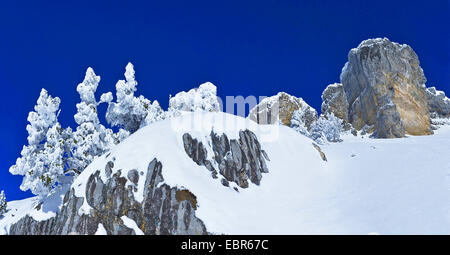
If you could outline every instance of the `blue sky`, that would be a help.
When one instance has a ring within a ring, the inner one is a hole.
[[[208,80],[217,85],[219,95],[268,96],[284,91],[303,98],[316,109],[320,109],[322,91],[330,83],[339,82],[339,74],[347,59],[348,51],[365,39],[387,36],[390,40],[411,45],[418,55],[428,80],[427,84],[450,93],[450,12],[449,1],[289,1],[210,1],[53,1],[5,1],[0,8],[0,83],[2,90],[1,108],[0,189],[4,189],[9,200],[20,199],[31,195],[19,190],[21,176],[11,176],[8,170],[20,153],[21,148],[26,142],[26,117],[34,105],[42,87],[62,99],[60,123],[74,127],[75,104],[80,100],[75,88],[82,80],[87,67],[91,66],[102,79],[97,92],[98,98],[103,92],[114,91],[116,81],[122,78],[128,60],[135,65],[139,93],[151,100],[157,99],[166,109],[169,95],[197,86]]]

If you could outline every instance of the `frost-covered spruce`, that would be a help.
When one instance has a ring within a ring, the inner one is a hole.
[[[328,113],[326,116],[322,115],[318,120],[311,125],[310,133],[310,137],[318,143],[320,144],[324,144],[328,142],[337,142],[341,141],[340,135],[342,128],[342,120],[336,117],[335,117],[333,113]]]
[[[60,102],[60,98],[50,96],[46,90],[42,89],[38,100],[34,110],[29,113],[28,118],[29,123],[26,128],[28,132],[28,145],[24,146],[21,152],[21,157],[16,160],[16,164],[12,166],[9,171],[15,175],[23,175],[24,177],[20,187],[22,191],[30,190],[33,194],[41,196],[46,196],[52,189],[64,174],[64,167],[66,158],[65,153],[69,149],[64,141],[66,135],[70,135],[71,129],[63,130],[57,120]]]
[[[143,121],[141,123],[140,127],[143,127],[160,120],[162,120],[166,118],[167,114],[160,106],[158,101],[154,100],[152,104],[149,105],[147,111],[147,115]]]
[[[106,119],[109,124],[113,126],[117,126],[123,128],[132,134],[141,127],[149,124],[153,122],[164,118],[164,112],[157,101],[151,102],[151,101],[142,96],[136,97],[134,95],[138,83],[135,79],[135,72],[132,64],[128,63],[126,67],[125,76],[126,80],[119,80],[116,85],[116,94],[117,98],[116,102],[112,102],[112,94],[109,93],[102,95],[101,101],[110,103],[109,104],[106,115]]]
[[[296,110],[293,114],[290,123],[292,124],[289,126],[298,132],[308,137],[310,136],[310,134],[304,121],[304,115],[305,111],[300,110]]]
[[[0,216],[4,214],[6,212],[7,204],[6,198],[3,190],[2,192],[1,190],[0,195]]]
[[[187,92],[183,91],[178,93],[173,97],[170,97],[169,104],[168,115],[176,115],[180,111],[198,111],[217,112],[221,111],[221,106],[217,96],[217,90],[216,86],[209,82],[207,82],[202,84],[197,88],[192,89]]]
[[[88,164],[92,162],[94,158],[104,153],[113,145],[128,135],[127,133],[122,130],[116,136],[112,130],[105,127],[100,123],[98,116],[97,107],[99,103],[95,98],[95,93],[100,81],[100,76],[97,76],[92,68],[88,68],[84,80],[77,87],[77,92],[80,94],[81,102],[76,105],[77,109],[77,112],[74,117],[77,124],[79,125],[73,135],[73,140],[69,142],[73,145],[73,158],[71,159],[70,168],[77,172],[81,172]]]

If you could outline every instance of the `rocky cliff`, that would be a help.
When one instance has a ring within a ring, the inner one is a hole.
[[[341,83],[330,84],[322,93],[322,100],[321,113],[325,115],[332,113],[343,121],[345,130],[352,128],[371,133],[374,138],[397,138],[407,135],[427,135],[432,134],[431,117],[450,117],[450,101],[442,91],[438,91],[434,88],[425,88],[426,79],[417,55],[409,45],[392,42],[387,39],[376,38],[363,41],[348,53],[348,60],[343,69],[340,77]],[[308,130],[313,122],[317,120],[317,112],[301,99],[283,92],[276,95],[262,100],[257,106],[250,110],[249,119],[261,124],[273,124],[278,122],[289,127],[294,111],[302,111],[302,120]]]
[[[425,85],[426,79],[416,54],[411,47],[405,44],[401,45],[390,41],[386,38],[364,40],[358,47],[351,50],[348,55],[348,60],[341,73],[341,84],[329,85],[322,95],[323,101],[322,110],[332,112],[337,116],[350,123],[358,130],[365,129],[374,131],[373,137],[384,138],[402,137],[406,134],[417,135],[426,135],[431,134],[429,107],[439,109],[444,108],[441,104],[435,103],[430,106]]]
[[[139,233],[148,234],[208,234],[202,221],[195,216],[196,204],[196,197],[190,191],[176,188],[163,184],[162,165],[156,158],[150,162],[146,176],[134,169],[128,172],[127,178],[121,176],[120,170],[113,174],[114,161],[109,161],[104,168],[108,179],[105,184],[100,177],[100,169],[90,176],[87,184],[85,197],[76,197],[73,187],[66,193],[60,210],[55,217],[42,221],[37,221],[30,216],[26,216],[10,227],[10,234],[15,235],[65,235],[69,234],[92,235],[98,231],[100,224],[105,229],[106,234],[117,235],[130,235]],[[133,192],[140,178],[145,178],[144,200],[141,204],[135,200]],[[92,208],[89,214],[79,214],[85,198],[88,205]],[[126,219],[130,219],[136,223],[137,229],[126,225]],[[126,185],[129,180],[133,185]]]

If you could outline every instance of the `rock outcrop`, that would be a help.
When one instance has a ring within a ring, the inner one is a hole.
[[[449,118],[450,116],[450,100],[445,94],[443,91],[436,90],[436,88],[434,87],[430,87],[426,89],[426,94],[428,102],[428,107],[431,117],[436,118]]]
[[[327,161],[327,158],[325,154],[317,144],[313,143],[312,142],[313,147],[319,152],[319,154],[323,161]]]
[[[342,84],[338,83],[334,83],[327,86],[323,92],[321,98],[322,98],[321,113],[325,115],[333,113],[337,117],[341,119],[345,122],[348,122],[348,104],[345,92]]]
[[[160,235],[171,235],[178,234],[187,235],[200,234],[204,235],[208,233],[204,224],[195,214],[198,205],[196,196],[186,188],[171,187],[165,183],[162,173],[163,165],[155,158],[148,164],[147,171],[140,169],[131,169],[127,171],[120,169],[115,169],[115,157],[106,163],[103,170],[92,171],[85,181],[75,184],[67,191],[56,215],[45,220],[37,220],[30,216],[24,216],[9,227],[9,235],[66,235],[70,234],[85,235],[94,235],[101,229],[108,235],[131,235],[135,234]],[[232,181],[242,188],[248,187],[250,182],[260,185],[263,173],[269,172],[265,161],[270,159],[261,146],[255,134],[249,130],[239,131],[239,139],[229,139],[225,134],[219,135],[211,131],[208,142],[204,144],[186,133],[182,137],[186,153],[199,165],[205,166],[211,173],[214,179],[221,176],[221,184],[229,187]],[[143,184],[143,199],[138,201],[135,197],[139,183]],[[82,197],[79,193],[78,187],[82,187],[86,191]],[[238,191],[237,186],[232,187]]]
[[[225,134],[219,135],[211,131],[209,138],[212,144],[204,144],[187,133],[183,135],[183,140],[185,151],[191,159],[199,165],[205,166],[211,173],[213,178],[217,178],[217,173],[220,173],[225,179],[221,180],[224,186],[229,186],[229,182],[233,182],[242,188],[247,188],[249,184],[249,180],[256,185],[260,184],[262,177],[262,173],[268,173],[268,169],[265,160],[269,160],[268,156],[261,146],[255,134],[249,130],[239,131],[239,139],[229,139]],[[206,145],[211,147],[209,149],[215,154],[208,157]]]
[[[426,79],[416,54],[411,47],[405,44],[401,45],[390,41],[386,38],[364,40],[357,48],[351,50],[348,55],[348,61],[341,72],[341,80],[348,104],[348,120],[358,131],[367,125],[375,127],[374,137],[387,138],[402,137],[406,134],[417,135],[427,135],[432,133],[430,126],[430,118],[425,89]]]
[[[308,129],[312,123],[318,119],[317,111],[307,104],[302,98],[298,98],[294,96],[288,94],[284,92],[281,92],[276,95],[271,97],[265,98],[256,106],[250,110],[248,118],[260,124],[269,124],[280,123],[287,126],[291,126],[291,121],[294,111],[300,110],[304,112],[303,116],[304,116],[303,122],[305,123]]]
[[[197,205],[196,196],[187,190],[170,187],[166,184],[161,184],[164,180],[161,173],[163,165],[155,158],[150,162],[146,176],[142,176],[137,170],[129,170],[127,177],[133,185],[127,185],[127,178],[121,176],[120,170],[111,175],[111,171],[105,171],[108,178],[105,183],[100,179],[100,169],[90,176],[86,185],[86,201],[92,209],[89,214],[79,214],[79,210],[84,202],[84,197],[76,197],[73,187],[66,193],[60,210],[55,217],[42,221],[37,221],[27,215],[11,226],[9,234],[16,235],[65,235],[70,234],[91,235],[95,234],[101,223],[107,234],[114,235],[132,235],[137,230],[127,227],[123,220],[123,216],[135,222],[141,233],[148,234],[160,234],[164,235],[175,234],[208,234],[202,221],[195,216]],[[145,178],[144,198],[141,204],[134,199],[133,191],[139,178]],[[114,163],[109,161],[105,168],[110,170]]]

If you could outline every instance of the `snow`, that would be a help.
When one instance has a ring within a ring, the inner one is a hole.
[[[450,159],[446,156],[450,150],[450,126],[443,126],[431,136],[412,136],[402,139],[371,139],[349,136],[343,138],[345,142],[323,147],[331,168],[339,171],[337,186],[333,188],[337,194],[334,200],[340,211],[335,220],[345,226],[345,231],[338,232],[351,233],[377,232],[381,234],[449,234],[450,216]],[[353,152],[356,157],[349,157]]]
[[[6,212],[3,216],[0,216],[0,234],[8,234],[10,225],[14,223],[22,217],[26,215],[28,211],[30,211],[39,199],[36,197],[31,197],[33,198],[29,198],[22,200],[16,201],[12,201],[8,202],[7,207],[8,208]]]
[[[432,118],[431,120],[431,124],[437,126],[446,125],[450,125],[450,118]]]
[[[136,235],[144,235],[143,231],[137,226],[136,222],[126,216],[122,216],[121,219],[126,227],[133,229]]]
[[[64,195],[68,189],[68,186],[61,186],[56,189],[54,193],[47,197],[43,199],[41,199],[37,196],[21,200],[13,201],[8,201],[6,213],[0,216],[0,235],[4,235],[9,233],[9,229],[11,225],[15,223],[22,218],[28,215],[37,221],[43,221],[56,216],[56,214],[61,207]]]
[[[103,225],[104,224],[99,223],[97,230],[95,234],[96,235],[107,235],[107,232]]]
[[[146,175],[148,163],[156,157],[163,165],[162,173],[165,183],[173,187],[186,188],[196,195],[198,203],[196,214],[205,224],[208,231],[218,234],[432,234],[450,234],[450,158],[446,156],[450,150],[450,125],[443,125],[430,136],[414,136],[398,139],[372,139],[364,136],[342,135],[343,142],[321,146],[328,160],[324,162],[312,144],[312,140],[287,127],[278,125],[259,125],[252,121],[236,116],[219,112],[184,112],[180,117],[158,121],[140,129],[121,143],[111,148],[109,156],[104,155],[94,160],[72,184],[76,196],[84,197],[87,179],[100,168],[102,180],[106,181],[104,169],[107,162],[115,158],[113,174],[120,168],[122,176],[126,177],[129,169],[137,169]],[[229,139],[236,139],[240,130],[248,129],[254,132],[270,159],[267,164],[270,173],[264,173],[259,186],[252,184],[246,189],[239,188],[239,192],[220,183],[220,178],[214,180],[205,166],[198,166],[184,151],[182,135],[187,132],[196,138],[206,142],[212,129],[218,134],[226,133]],[[7,234],[7,228],[21,216],[12,217],[11,213],[16,209],[23,214],[31,210],[36,198],[8,203],[8,211],[0,222],[0,230]],[[140,178],[134,196],[137,201],[143,201],[144,178]],[[137,234],[141,234],[135,222],[125,216],[121,220]],[[85,203],[79,213],[89,213],[90,207]]]
[[[103,93],[100,98],[100,102],[103,103],[103,102],[108,103],[109,103],[113,100],[113,96],[111,92],[106,92],[108,93]]]

